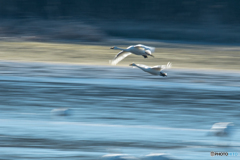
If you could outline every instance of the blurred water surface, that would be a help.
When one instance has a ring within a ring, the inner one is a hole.
[[[223,71],[189,70],[172,69],[165,72],[169,73],[167,78],[149,75],[135,68],[127,67],[92,66],[35,63],[0,62],[0,138],[0,157],[4,159],[98,159],[106,153],[125,153],[140,157],[150,153],[167,153],[179,159],[202,159],[211,159],[210,151],[240,152],[239,116],[240,72]],[[234,122],[236,127],[235,134],[230,138],[206,137],[208,130],[215,122]],[[71,108],[70,116],[55,116],[50,113],[54,108]],[[232,160],[239,157],[227,157]],[[218,157],[218,159],[226,159],[226,157]]]

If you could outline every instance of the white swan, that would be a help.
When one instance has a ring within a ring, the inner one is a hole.
[[[134,157],[126,154],[109,154],[102,156],[102,160],[138,160]]]
[[[168,75],[166,74],[168,73],[160,72],[165,69],[171,68],[171,64],[169,61],[167,65],[160,65],[151,67],[141,64],[136,64],[134,63],[130,64],[130,66],[137,67],[144,71],[149,73],[153,75],[159,75],[164,77]]]
[[[152,154],[147,155],[141,159],[144,160],[175,160],[175,158],[171,157],[170,157],[167,155],[163,153],[154,153]]]
[[[71,109],[69,108],[56,108],[57,109],[53,109],[51,112],[52,115],[59,116],[69,116],[71,112]]]
[[[119,48],[115,46],[110,48],[111,49],[120,50],[122,51],[118,53],[110,63],[113,65],[115,65],[126,57],[130,55],[132,53],[136,55],[141,55],[145,58],[147,58],[147,56],[150,56],[155,57],[151,54],[155,51],[155,48],[153,47],[146,46],[141,44],[137,44],[139,45],[130,46],[126,49]]]
[[[224,137],[231,136],[233,134],[234,128],[234,124],[231,122],[221,122],[217,123],[213,124],[213,125],[210,130],[208,134],[209,136],[213,136]]]

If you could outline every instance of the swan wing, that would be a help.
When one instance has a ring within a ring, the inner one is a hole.
[[[145,47],[143,45],[139,44],[132,47],[137,48],[142,50],[145,50]]]
[[[112,61],[109,62],[113,65],[115,65],[122,60],[131,54],[130,52],[120,51],[122,52],[120,52],[116,55]]]
[[[151,53],[154,53],[155,49],[156,48],[152,47],[146,46],[146,50],[145,48],[146,51],[151,51]]]
[[[140,44],[136,45],[133,47],[147,51],[151,51],[149,52],[152,53],[156,50],[154,49],[156,48],[147,46]]]
[[[164,69],[164,66],[163,68],[164,65],[157,65],[159,66],[154,66],[150,68],[154,70],[160,71]]]
[[[172,66],[170,62],[169,61],[167,65],[159,65],[151,67],[153,69],[159,71],[166,69],[172,68],[170,67]]]

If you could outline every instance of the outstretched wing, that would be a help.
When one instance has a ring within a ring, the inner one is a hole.
[[[109,62],[113,65],[115,65],[126,57],[130,55],[132,53],[128,52],[120,51],[122,52],[120,52],[116,55],[112,61]]]
[[[154,49],[156,48],[147,46],[140,44],[136,45],[133,47],[138,48],[149,52],[149,50],[151,54],[152,53],[156,50]]]
[[[150,67],[153,69],[159,71],[166,69],[172,68],[170,67],[172,66],[170,62],[169,61],[167,65],[161,65]]]

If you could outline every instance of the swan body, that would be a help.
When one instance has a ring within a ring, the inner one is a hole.
[[[207,134],[210,136],[224,137],[231,136],[233,134],[234,128],[234,124],[231,122],[221,122],[213,124],[213,126],[211,128],[209,133]]]
[[[136,67],[140,69],[153,75],[159,75],[164,77],[167,76],[167,73],[162,72],[162,70],[166,69],[171,68],[171,64],[169,61],[167,65],[159,65],[151,67],[141,64],[137,64],[133,63],[129,65],[135,67]]]
[[[106,154],[108,155],[104,155],[102,158],[102,160],[138,160],[136,158],[126,154]]]
[[[154,153],[152,154],[147,155],[141,159],[144,160],[173,160],[176,158],[170,157],[167,155],[163,153]]]
[[[53,109],[51,112],[52,115],[59,116],[69,116],[71,111],[70,108],[55,108],[57,109]]]
[[[140,55],[144,57],[145,58],[147,58],[149,56],[155,57],[151,54],[156,50],[154,49],[156,48],[147,46],[140,44],[136,45],[134,45],[127,47],[129,48],[123,49],[115,46],[110,48],[110,49],[121,50],[114,58],[110,63],[113,65],[115,65],[126,57],[130,55],[131,54]]]

